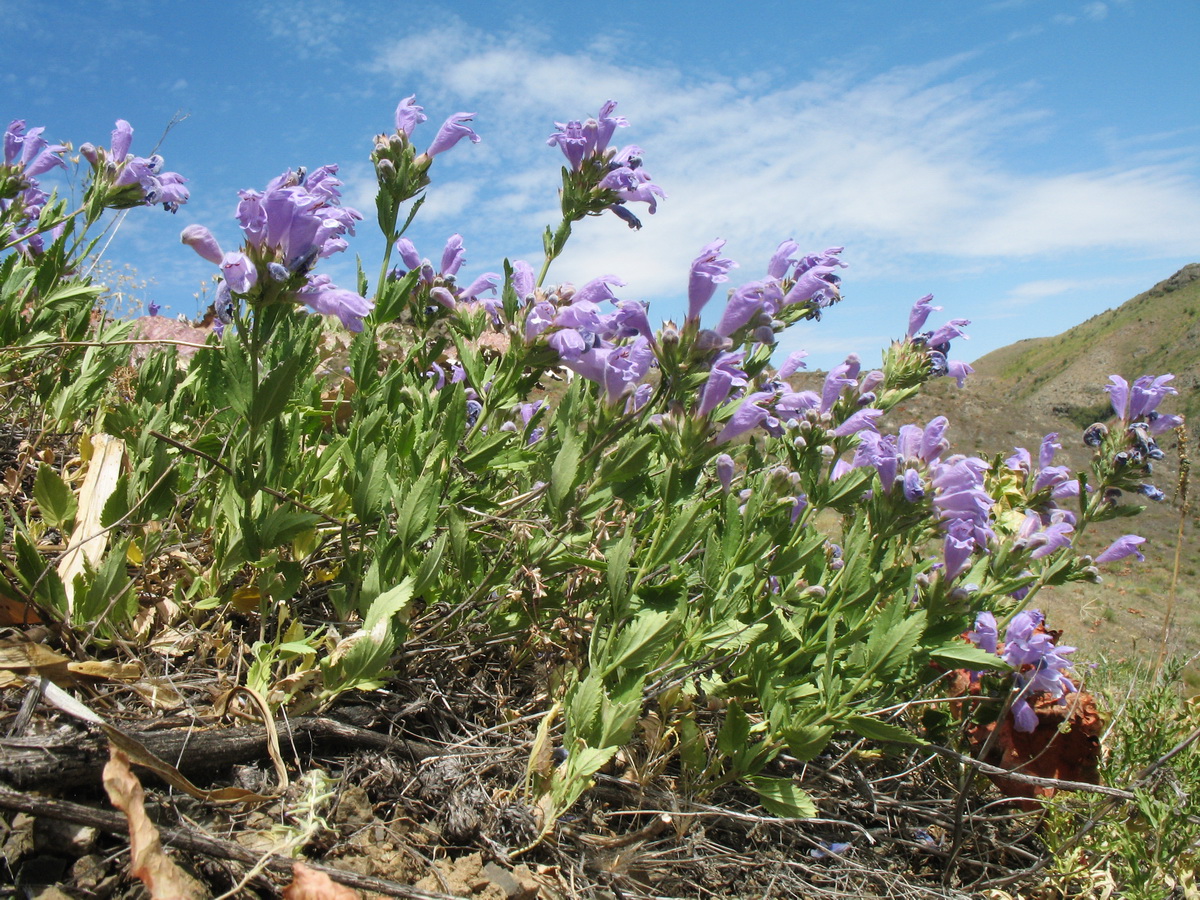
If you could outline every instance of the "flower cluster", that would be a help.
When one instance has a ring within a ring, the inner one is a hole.
[[[519,262],[514,268],[514,286],[519,296],[531,298],[524,325],[525,340],[530,344],[545,333],[547,344],[557,355],[562,365],[602,386],[606,402],[611,406],[628,397],[629,412],[639,408],[650,395],[650,385],[642,382],[655,363],[656,340],[644,305],[635,301],[621,300],[613,293],[612,286],[623,286],[624,282],[614,276],[600,276],[577,289],[572,285],[563,285],[553,292],[537,292],[533,286],[531,268]],[[604,313],[601,303],[610,303],[615,311]],[[631,343],[616,343],[627,338],[633,338]]]
[[[417,299],[425,299],[447,310],[453,310],[461,302],[477,300],[486,308],[494,322],[498,321],[499,301],[493,297],[482,297],[483,292],[490,291],[494,296],[502,276],[492,272],[483,273],[465,287],[459,288],[456,275],[466,260],[462,236],[454,233],[446,242],[437,270],[429,259],[421,257],[412,241],[406,238],[397,239],[395,246],[406,268],[395,268],[388,274],[393,278],[401,278],[410,271],[417,272]],[[426,312],[433,313],[437,307],[426,306]]]
[[[473,119],[474,113],[460,112],[449,117],[443,124],[427,149],[418,155],[411,139],[416,127],[428,120],[423,108],[415,103],[415,94],[400,100],[394,115],[395,131],[389,135],[381,134],[376,137],[371,159],[375,168],[379,189],[377,200],[381,223],[391,238],[400,204],[414,197],[429,184],[428,171],[434,158],[466,138],[476,144],[482,139],[466,124]]]
[[[642,168],[641,149],[632,144],[619,151],[609,145],[617,127],[629,125],[624,117],[612,115],[617,104],[610,99],[602,105],[597,118],[556,124],[558,130],[549,137],[547,144],[561,149],[568,162],[564,175],[564,186],[561,199],[564,221],[576,221],[587,215],[598,215],[606,209],[610,210],[634,229],[640,229],[642,223],[625,205],[631,202],[644,202],[652,215],[656,210],[658,198],[666,199],[666,194]]]
[[[1014,615],[1006,630],[1003,645],[999,645],[997,621],[991,612],[978,613],[974,629],[967,637],[980,648],[1002,657],[1014,670],[1014,678],[1019,692],[1011,707],[1015,729],[1027,733],[1035,731],[1040,720],[1028,700],[1032,694],[1043,693],[1055,700],[1076,689],[1063,673],[1073,667],[1067,656],[1075,651],[1075,647],[1057,646],[1055,636],[1044,628],[1045,617],[1039,610],[1031,609]]]
[[[774,345],[775,334],[791,323],[780,318],[786,309],[790,314],[786,318],[793,322],[801,318],[820,319],[821,310],[841,299],[837,269],[847,266],[838,257],[844,248],[836,247],[798,258],[792,256],[800,246],[790,239],[780,243],[769,261],[765,278],[742,285],[731,293],[714,331],[716,336],[738,343],[738,338],[750,333],[759,344]],[[729,270],[737,265],[734,261],[719,256],[726,241],[719,239],[707,245],[691,265],[688,288],[688,315],[684,325],[698,328],[701,311],[715,293],[716,285],[727,280]]]
[[[189,192],[183,185],[186,180],[180,174],[163,170],[164,159],[156,153],[146,158],[134,156],[129,152],[132,143],[133,129],[128,121],[118,120],[112,133],[110,145],[107,149],[87,143],[81,144],[79,151],[92,167],[92,190],[97,209],[122,209],[145,205],[150,206],[162,204],[165,209],[173,213],[189,199]]]
[[[315,275],[311,272],[318,260],[346,249],[345,233],[353,234],[354,222],[362,217],[357,211],[340,205],[340,181],[336,179],[337,165],[321,166],[312,173],[288,171],[271,181],[263,192],[243,189],[236,215],[245,237],[242,250],[224,253],[212,233],[201,224],[185,227],[180,238],[203,258],[221,267],[223,279],[218,289],[218,313],[223,315],[235,297],[252,302],[301,302],[320,314],[336,316],[350,331],[362,331],[363,317],[370,313],[374,303],[351,291],[334,286],[327,275]]]
[[[39,126],[25,131],[26,120],[13,120],[5,131],[3,142],[3,164],[0,168],[0,213],[13,226],[14,235],[5,237],[4,243],[20,241],[17,245],[23,252],[36,256],[44,251],[43,237],[38,228],[38,220],[49,198],[40,187],[37,177],[56,167],[66,167],[61,155],[68,148],[60,144],[52,145],[42,137],[45,128]],[[63,228],[60,224],[51,231],[52,238],[56,238]]]

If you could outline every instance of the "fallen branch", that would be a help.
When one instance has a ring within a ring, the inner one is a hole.
[[[0,780],[23,790],[59,788],[98,784],[108,756],[108,738],[100,733],[80,733],[64,739],[61,735],[44,735],[32,738],[0,739]],[[184,773],[210,771],[266,757],[268,741],[267,729],[261,725],[233,728],[177,728],[129,733],[159,759],[176,761],[177,768]],[[323,717],[305,717],[275,723],[282,746],[309,749],[332,743],[399,754],[415,761],[442,755],[441,749],[425,743],[397,738]]]

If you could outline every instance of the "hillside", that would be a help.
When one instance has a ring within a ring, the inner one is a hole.
[[[1088,468],[1091,451],[1080,443],[1081,430],[1093,421],[1110,421],[1113,414],[1103,387],[1112,373],[1131,379],[1143,374],[1175,373],[1178,394],[1164,402],[1164,410],[1187,413],[1192,427],[1191,458],[1196,459],[1195,430],[1200,415],[1200,264],[1190,264],[1144,293],[1057,336],[1019,341],[974,361],[976,372],[961,390],[948,378],[929,384],[921,396],[900,406],[891,414],[891,427],[944,414],[952,421],[949,436],[956,452],[990,455],[1019,446],[1036,449],[1044,433],[1059,432],[1065,461],[1078,470]],[[1088,659],[1154,660],[1159,645],[1174,567],[1180,524],[1178,481],[1180,448],[1174,433],[1159,438],[1168,458],[1156,466],[1154,481],[1170,499],[1148,507],[1138,519],[1104,523],[1079,540],[1086,550],[1097,551],[1116,536],[1133,531],[1146,537],[1146,561],[1108,572],[1102,585],[1080,584],[1058,589],[1038,600]],[[1195,577],[1200,571],[1196,469],[1193,463],[1190,491],[1193,501],[1184,525],[1171,651],[1188,656],[1200,652],[1200,596]],[[1187,674],[1192,691],[1200,687],[1200,668],[1191,668]]]
[[[1177,376],[1174,386],[1180,391],[1173,407],[1193,417],[1200,409],[1200,279],[1200,263],[1193,263],[1118,307],[1101,313],[1057,336],[1024,340],[990,353],[973,363],[980,379],[992,381],[1007,399],[1025,406],[1051,410],[1082,424],[1101,417],[1108,403],[1103,387],[1110,373],[1119,373],[1130,379],[1142,374],[1172,372]]]

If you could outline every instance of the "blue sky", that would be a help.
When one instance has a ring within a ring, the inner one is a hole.
[[[232,218],[239,188],[259,187],[288,167],[340,164],[346,202],[367,217],[344,258],[323,265],[338,283],[352,285],[354,252],[375,273],[380,253],[368,156],[373,135],[391,130],[396,102],[414,92],[431,119],[414,136],[419,146],[451,112],[474,111],[481,144],[462,144],[435,161],[428,201],[409,233],[422,255],[437,260],[448,235],[461,232],[469,254],[461,278],[499,269],[504,256],[540,261],[541,231],[556,220],[560,153],[544,143],[555,121],[590,116],[610,97],[631,123],[616,139],[643,147],[646,168],[669,197],[636,233],[610,215],[582,223],[550,280],[581,282],[610,272],[627,281],[622,298],[651,301],[651,319],[681,316],[690,260],[715,237],[740,264],[732,283],[759,278],[776,243],[791,237],[809,251],[845,245],[844,301],[821,321],[790,330],[780,349],[810,349],[810,363],[827,368],[853,350],[872,362],[886,341],[903,333],[912,301],[932,291],[945,316],[970,318],[970,340],[951,355],[969,360],[1020,338],[1055,334],[1121,302],[1200,257],[1200,6],[1195,0],[856,2],[631,3],[473,2],[258,2],[209,4],[104,0],[33,5],[0,0],[11,51],[0,61],[0,114],[45,126],[51,139],[107,144],[114,119],[127,118],[135,128],[133,153],[148,154],[175,113],[186,114],[160,147],[169,168],[187,176],[193,200],[176,215],[141,209],[126,217],[106,254],[155,281],[147,296],[175,313],[195,314],[193,294],[214,269],[177,241],[182,226],[202,222],[230,249],[240,240]]]

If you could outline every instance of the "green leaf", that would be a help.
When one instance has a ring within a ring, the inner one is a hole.
[[[113,492],[106,501],[101,512],[100,523],[102,527],[108,528],[128,514],[130,508],[128,499],[129,487],[129,478],[128,473],[121,473],[116,482]]]
[[[926,612],[920,611],[898,623],[894,622],[895,616],[890,610],[875,621],[866,649],[867,665],[877,681],[886,680],[912,658],[915,647],[926,625]],[[900,608],[898,603],[892,608],[896,611]]]
[[[961,641],[955,642],[930,651],[931,658],[950,667],[977,670],[997,671],[1002,672],[1011,670],[1011,666],[1000,656]]]
[[[98,569],[93,572],[87,567],[90,580],[85,593],[76,592],[73,614],[75,624],[80,625],[95,621],[101,622],[101,633],[112,633],[114,626],[124,625],[137,610],[136,597],[131,590],[126,565],[128,540],[118,543],[109,549]]]
[[[599,743],[601,708],[605,698],[601,677],[593,670],[584,680],[574,685],[568,693],[564,703],[566,726],[567,739],[579,739],[589,744]]]
[[[577,483],[579,466],[582,453],[582,438],[577,428],[566,428],[563,433],[563,443],[552,465],[549,487],[551,504],[555,510],[561,510],[565,500]]]
[[[802,761],[814,759],[828,743],[834,732],[833,725],[802,725],[789,728],[784,730],[782,736],[788,746],[790,753]]]
[[[52,469],[44,463],[39,466],[35,480],[33,494],[44,522],[52,527],[61,528],[73,520],[77,511],[77,499],[65,481]]]
[[[696,521],[705,506],[699,501],[693,501],[685,506],[663,538],[655,542],[650,549],[651,563],[646,571],[650,571],[683,555],[684,548],[698,541],[698,535],[706,534],[708,523]]]
[[[604,676],[621,668],[633,670],[646,665],[659,655],[669,639],[675,636],[673,617],[671,613],[650,609],[643,609],[633,621],[621,629],[611,653],[603,653],[598,666]]]
[[[847,719],[847,725],[858,734],[872,740],[922,746],[925,742],[904,728],[869,717],[858,715],[850,715]]]
[[[281,505],[269,511],[257,524],[256,532],[258,540],[264,548],[273,548],[287,543],[300,534],[312,528],[322,521],[318,515]]]
[[[818,810],[810,795],[789,779],[785,779],[757,776],[746,779],[748,783],[758,795],[761,803],[773,815],[783,818],[815,818],[818,814]]]
[[[260,425],[274,419],[282,412],[295,390],[297,381],[296,377],[303,358],[300,354],[287,357],[262,379],[255,394],[249,417],[252,423]]]
[[[406,576],[400,584],[378,595],[374,600],[364,618],[363,629],[368,632],[373,632],[380,623],[390,623],[393,618],[401,612],[406,610],[411,603],[414,593],[415,582],[412,576]]]
[[[633,541],[632,529],[628,529],[625,533],[606,553],[607,568],[606,577],[614,618],[620,615],[629,594],[629,581],[628,577]]]
[[[735,700],[730,702],[726,714],[725,720],[717,736],[717,749],[727,757],[733,758],[747,747],[751,731],[751,721],[740,704]]]
[[[386,450],[370,443],[359,456],[358,462],[360,478],[354,491],[353,504],[356,517],[362,522],[374,521],[381,511],[387,487],[387,473],[389,465],[389,456]],[[362,474],[364,456],[372,461],[366,467],[366,473]]]
[[[441,572],[442,560],[449,538],[448,533],[444,532],[437,538],[430,550],[424,553],[417,573],[413,589],[415,594],[421,595],[426,593],[437,581],[438,577]]]

